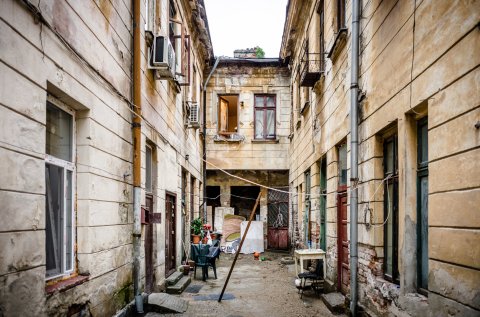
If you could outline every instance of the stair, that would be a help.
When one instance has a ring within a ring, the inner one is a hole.
[[[340,293],[335,292],[335,293],[322,294],[321,296],[322,300],[330,311],[335,314],[335,313],[338,314],[343,313],[346,311],[345,302],[345,296]]]
[[[183,273],[176,271],[168,277],[166,279],[166,284],[167,286],[172,285],[174,285],[183,277]]]
[[[147,303],[148,311],[152,312],[165,313],[183,313],[187,310],[188,306],[187,301],[175,296],[170,295],[165,293],[153,293],[148,296]]]
[[[190,283],[191,282],[191,278],[189,276],[181,274],[182,275],[180,279],[178,280],[177,280],[175,284],[167,285],[166,290],[167,293],[170,294],[181,294]]]

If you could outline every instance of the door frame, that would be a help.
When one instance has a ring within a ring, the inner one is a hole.
[[[175,271],[176,267],[176,263],[174,263],[173,267],[170,267],[171,258],[168,257],[172,254],[174,258],[173,261],[176,262],[176,234],[177,212],[176,214],[177,195],[176,193],[165,191],[165,276],[167,277],[171,275]],[[167,196],[172,196],[174,203],[174,208],[169,211],[167,207],[168,201]],[[170,227],[171,223],[171,214],[173,211],[174,217],[173,215],[174,221],[173,227],[174,228]],[[173,228],[173,236],[171,232]]]

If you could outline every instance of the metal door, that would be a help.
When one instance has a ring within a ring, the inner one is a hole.
[[[270,249],[288,249],[288,202],[289,198],[287,193],[280,192],[272,190],[268,190],[268,210],[267,221],[268,225],[267,246]],[[288,191],[288,188],[282,188],[282,190]]]
[[[166,200],[165,217],[166,215],[165,228],[165,272],[167,277],[172,274],[175,270],[176,264],[176,195],[166,193]]]
[[[338,193],[337,210],[337,217],[338,233],[337,237],[338,253],[338,287],[340,291],[344,294],[348,294],[349,284],[349,244],[347,230],[348,227],[347,222],[347,193]]]

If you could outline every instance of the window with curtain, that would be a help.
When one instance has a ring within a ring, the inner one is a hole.
[[[255,127],[255,139],[276,139],[275,127],[276,128],[276,95],[255,95],[255,109],[254,113]]]
[[[49,98],[46,109],[46,150],[45,161],[46,207],[46,278],[50,279],[71,273],[74,269],[74,201],[74,176],[75,172],[74,153],[74,113],[59,102],[54,102],[53,98]]]

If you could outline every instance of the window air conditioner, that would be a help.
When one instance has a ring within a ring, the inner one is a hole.
[[[195,103],[190,105],[189,118],[189,126],[194,127],[198,127],[200,126],[199,117],[199,104],[197,103]]]
[[[175,79],[175,67],[176,63],[175,52],[171,43],[168,37],[160,36],[155,36],[153,42],[152,46],[148,53],[148,68],[155,70],[158,79]]]

